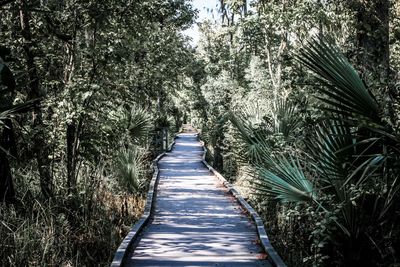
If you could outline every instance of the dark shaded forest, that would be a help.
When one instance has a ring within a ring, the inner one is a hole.
[[[61,0],[0,0],[0,239],[0,266],[105,266],[109,264],[118,245],[143,212],[147,191],[152,174],[152,160],[167,148],[185,122],[197,128],[208,149],[207,160],[238,188],[262,217],[271,242],[288,266],[398,266],[400,259],[399,181],[400,169],[399,93],[400,47],[400,2],[393,0],[220,0],[215,3],[218,18],[196,22],[197,12],[190,1],[182,0]],[[183,32],[197,22],[201,37],[194,45]]]

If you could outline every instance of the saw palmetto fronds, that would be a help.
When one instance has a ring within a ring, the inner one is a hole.
[[[370,122],[376,123],[380,123],[380,109],[378,104],[371,92],[366,87],[364,83],[354,68],[336,46],[333,41],[328,38],[318,38],[314,37],[308,41],[306,45],[301,49],[298,57],[299,61],[311,70],[315,74],[317,79],[324,85],[316,88],[320,94],[319,99],[327,105],[325,109],[333,113],[343,115],[352,119],[359,118],[366,119]]]

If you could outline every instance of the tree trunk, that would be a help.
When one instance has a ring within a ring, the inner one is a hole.
[[[67,140],[67,186],[69,193],[75,193],[76,189],[78,173],[77,166],[79,150],[80,141],[80,137],[83,130],[83,117],[81,116],[77,122],[74,118],[71,123],[67,124],[67,131],[66,136]]]
[[[11,171],[9,159],[10,155],[16,156],[16,144],[14,136],[13,125],[11,119],[4,119],[1,121],[3,125],[0,128],[0,202],[13,202],[15,199],[15,193],[13,183],[13,179]],[[10,107],[12,105],[15,98],[15,88],[16,86],[14,76],[11,70],[3,63],[3,59],[7,58],[10,52],[6,47],[0,47],[0,67],[2,67],[0,73],[0,86],[1,90],[0,99],[0,108],[2,109]]]
[[[45,130],[45,126],[43,122],[43,115],[40,107],[35,107],[33,114],[33,127],[34,131],[33,140],[34,144],[33,147],[33,151],[36,157],[40,178],[40,184],[42,193],[45,198],[50,198],[53,194],[53,179],[51,171],[51,160],[49,156],[51,152],[50,146],[47,144]],[[21,33],[24,40],[23,48],[25,53],[27,67],[29,80],[29,99],[35,99],[43,97],[44,93],[41,91],[37,69],[34,59],[33,44],[32,36],[30,26],[30,16],[26,0],[20,0],[20,13]]]
[[[380,95],[385,97],[389,92],[390,67],[389,62],[390,53],[389,46],[389,29],[390,7],[390,0],[373,0],[371,1],[352,1],[350,7],[355,12],[357,33],[357,55],[356,59],[358,67],[364,80],[370,85],[376,85],[380,90]]]
[[[390,120],[393,126],[396,119],[393,105],[397,97],[397,93],[395,87],[391,82],[392,72],[390,66],[389,28],[390,10],[390,0],[373,0],[371,1],[353,1],[351,6],[356,14],[357,40],[357,55],[356,59],[358,67],[361,72],[361,76],[372,89],[378,100],[384,107],[383,111],[386,118]]]
[[[67,131],[66,135],[67,141],[67,187],[69,191],[70,192],[74,192],[76,187],[76,133],[76,124],[77,123],[73,122],[69,124],[67,124]]]
[[[216,145],[214,148],[213,165],[213,167],[219,171],[223,171],[223,160],[221,148],[220,149],[219,145]]]
[[[11,154],[15,154],[13,150],[15,147],[15,143],[11,119],[4,120],[5,126],[0,137],[0,145],[2,149],[0,149],[0,202],[13,202],[15,199],[15,192],[13,184],[13,180],[8,157],[10,156],[4,151],[8,151]]]
[[[362,2],[358,1],[353,6],[356,12],[357,42],[358,49],[357,60],[365,75],[369,75],[378,76],[387,82],[389,71],[389,0],[373,0],[371,1],[364,1]]]

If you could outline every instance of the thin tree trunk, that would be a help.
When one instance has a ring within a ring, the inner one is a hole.
[[[11,119],[4,119],[1,121],[3,125],[0,128],[0,202],[13,202],[15,199],[15,192],[13,182],[13,178],[10,166],[9,156],[16,156],[16,144],[14,136],[13,125]],[[7,57],[10,53],[5,47],[0,47],[3,48],[0,54],[0,63],[2,68],[0,72],[0,86],[2,93],[0,96],[0,108],[8,107],[11,106],[15,98],[15,88],[16,86],[13,74],[9,68],[4,64],[3,59]]]
[[[74,120],[69,124],[67,124],[67,177],[67,187],[69,191],[73,193],[76,192],[76,188],[79,169],[78,160],[79,149],[80,141],[80,137],[82,133],[83,129],[83,122],[84,120],[82,116],[81,116],[78,121]]]
[[[15,154],[12,150],[15,146],[15,142],[14,137],[12,123],[10,119],[4,120],[5,126],[0,137],[0,145],[2,149],[0,149],[0,202],[13,202],[15,199],[15,192],[13,183],[13,179],[10,167],[9,158],[9,154]],[[4,152],[7,151],[8,153]]]
[[[76,136],[76,132],[77,128],[74,120],[72,123],[67,124],[66,140],[67,142],[67,187],[69,191],[70,192],[74,192],[76,187],[76,172],[75,174],[76,168],[76,144],[77,140]]]
[[[49,156],[51,153],[51,149],[47,143],[45,131],[45,126],[43,122],[43,115],[40,107],[35,107],[33,114],[33,127],[34,131],[33,142],[34,142],[33,149],[37,161],[40,178],[40,184],[42,193],[45,198],[50,198],[53,194],[53,179],[51,171],[51,160]],[[32,36],[30,26],[30,16],[26,0],[20,0],[20,15],[21,31],[24,42],[23,47],[25,54],[29,80],[29,99],[34,99],[43,97],[44,93],[41,91],[37,69],[34,59],[33,44]]]
[[[66,136],[66,144],[67,152],[66,150],[67,164],[67,178],[66,185],[69,193],[73,193],[76,192],[76,181],[77,176],[76,174],[78,146],[78,129],[76,119],[73,119],[71,123],[67,123]],[[76,31],[73,36],[73,40],[72,44],[67,43],[65,46],[68,62],[64,69],[64,87],[71,83],[74,69],[75,65],[75,47],[74,43],[76,36]]]

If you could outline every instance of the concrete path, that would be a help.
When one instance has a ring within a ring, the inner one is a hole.
[[[270,266],[266,260],[262,260],[265,255],[259,245],[255,226],[243,213],[242,209],[235,200],[201,162],[203,149],[195,133],[185,133],[179,135],[173,150],[159,162],[160,176],[153,219],[133,246],[124,266],[169,266],[173,267],[182,266],[192,267],[203,266],[245,267],[250,266]]]

